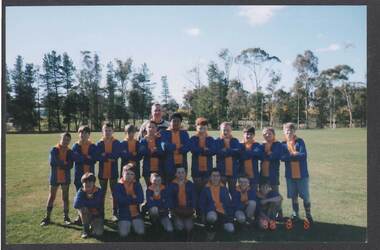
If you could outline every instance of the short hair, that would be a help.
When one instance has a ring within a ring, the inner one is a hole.
[[[87,125],[83,125],[79,127],[78,132],[78,133],[82,133],[81,132],[90,134],[91,132],[90,127]]]
[[[175,171],[176,170],[177,173],[177,170],[183,168],[187,174],[187,169],[182,165],[178,165],[180,166],[176,167]]]
[[[154,107],[159,106],[161,107],[161,104],[159,103],[153,103],[151,107],[151,111]]]
[[[208,124],[208,123],[207,119],[203,117],[200,117],[196,119],[195,124],[198,125],[207,126]]]
[[[83,175],[81,178],[81,183],[88,182],[86,181],[91,181],[95,182],[96,180],[96,178],[94,174],[90,172],[88,172],[84,174]]]
[[[212,173],[217,173],[221,174],[220,170],[216,168],[213,168],[210,172],[210,177]]]
[[[106,128],[110,128],[113,129],[113,127],[112,123],[108,122],[104,122],[103,127],[102,125],[102,130]]]
[[[149,120],[146,124],[144,128],[146,131],[147,129],[150,124],[154,124],[154,125],[157,129],[157,125],[156,122],[155,122],[151,120]]]
[[[66,131],[67,132],[63,132],[61,135],[61,138],[67,137],[71,139],[71,134],[70,133]]]
[[[124,165],[122,169],[123,171],[127,170],[126,171],[130,170],[133,171],[135,170],[135,164],[133,163],[129,163],[125,165]]]
[[[125,126],[125,132],[130,133],[135,133],[137,130],[135,126],[131,124],[129,124]]]
[[[223,122],[220,124],[220,128],[225,127],[223,126],[228,126],[232,128],[232,127],[231,123],[227,122]]]
[[[162,177],[158,174],[160,173],[154,172],[153,171],[150,175],[150,178],[149,178],[152,183],[151,179],[152,180],[154,178],[160,178]]]
[[[296,129],[296,127],[294,123],[290,122],[283,124],[283,129],[287,129],[287,128],[295,131]]]
[[[269,130],[270,131],[274,134],[272,135],[275,135],[275,131],[273,127],[264,127],[262,131],[263,134],[267,131]]]
[[[252,126],[248,126],[243,129],[243,133],[250,133],[255,134],[255,128]]]
[[[177,112],[176,112],[172,114],[170,118],[170,120],[172,120],[176,118],[180,119],[181,123],[182,122],[183,118],[181,114]]]
[[[238,174],[238,181],[240,178],[244,178],[249,179],[248,175],[244,174],[240,174],[239,176]]]

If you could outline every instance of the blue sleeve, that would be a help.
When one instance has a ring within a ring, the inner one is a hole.
[[[50,152],[49,156],[49,160],[51,167],[56,167],[63,166],[63,161],[58,159],[58,152],[56,148],[54,147],[53,147]]]
[[[91,144],[89,147],[89,154],[90,158],[87,158],[86,163],[90,165],[95,164],[97,160],[97,148],[95,144]]]
[[[169,135],[170,131],[166,131],[166,130],[161,132],[161,139],[162,139],[161,143],[163,151],[165,151],[165,153],[171,153],[175,151],[176,147],[176,145],[170,142],[169,137]]]
[[[289,153],[288,148],[286,142],[285,142],[283,143],[282,144],[282,150],[281,157],[281,161],[289,161],[291,160],[290,151]]]
[[[181,141],[182,146],[179,150],[182,154],[186,153],[190,151],[190,142],[189,135],[187,131],[181,131],[183,141]]]
[[[73,205],[75,209],[79,209],[83,207],[84,207],[83,200],[83,194],[82,196],[83,192],[80,190],[78,190],[74,199],[74,203]]]
[[[96,146],[97,150],[97,160],[100,161],[106,161],[108,158],[107,157],[102,155],[104,152],[104,143],[101,141],[99,141]]]
[[[129,151],[127,149],[127,143],[124,142],[126,141],[122,141],[121,143],[120,141],[119,153],[120,157],[122,160],[126,160],[129,156],[130,157]]]
[[[161,197],[162,195],[161,199],[163,202],[163,207],[166,208],[170,208],[170,199],[168,191],[168,188],[165,188],[165,189],[161,191]]]
[[[143,155],[140,150],[140,143],[138,140],[136,143],[136,156],[134,157],[135,159],[135,161],[140,161],[142,159]]]
[[[231,151],[231,155],[235,157],[239,157],[240,153],[242,150],[241,143],[235,138],[234,137],[231,141],[230,146]]]
[[[229,149],[225,150],[223,150],[224,148],[224,144],[223,140],[217,139],[216,142],[216,152],[217,156],[222,157],[229,156]]]
[[[116,161],[120,156],[120,142],[117,140],[114,141],[112,146],[113,146],[112,152],[108,155],[108,157]]]
[[[84,158],[81,153],[80,148],[78,143],[75,143],[73,146],[72,150],[73,152],[74,157],[73,158],[74,162],[79,163],[77,164],[81,164],[86,163]]]
[[[232,193],[232,202],[234,206],[234,209],[237,210],[242,210],[242,205],[239,198],[238,192],[235,189]]]
[[[190,142],[190,149],[192,154],[196,156],[198,156],[201,152],[202,150],[201,149],[198,145],[198,141],[196,136],[192,136],[194,137],[191,137]]]
[[[167,186],[167,191],[168,195],[167,196],[168,200],[167,198],[168,206],[171,209],[175,208],[174,207],[174,196],[175,194],[173,185],[175,184],[171,183]]]
[[[200,194],[199,201],[198,206],[199,204],[198,208],[200,209],[201,213],[205,215],[207,210],[206,211],[207,195],[207,188],[203,188]]]
[[[122,189],[123,188],[122,185],[118,184],[116,184],[114,189],[113,196],[114,196],[116,200],[119,205],[124,205],[128,203],[130,203],[130,199],[128,200],[127,196],[123,194]]]
[[[295,159],[296,160],[302,160],[306,159],[307,155],[306,146],[303,140],[302,139],[298,139],[299,147],[298,153],[294,156],[291,157]]]
[[[216,154],[216,147],[214,139],[211,137],[207,137],[206,140],[206,145],[207,147],[207,142],[209,142],[208,150],[203,150],[202,155],[208,156],[212,156]]]
[[[192,199],[192,208],[195,208],[193,209],[197,208],[197,202],[196,191],[195,186],[192,182],[191,186],[192,190],[191,195],[192,193],[191,201]]]
[[[159,156],[163,155],[164,153],[164,151],[162,147],[162,143],[161,139],[157,138],[156,141],[156,150],[153,154],[152,152],[152,156],[156,157]]]
[[[149,154],[148,153],[147,141],[144,139],[140,141],[139,146],[139,150],[138,150],[141,155],[141,156],[145,156]]]
[[[267,158],[271,161],[280,160],[282,151],[282,147],[280,142],[276,142],[278,143],[273,143],[272,148],[272,154]]]
[[[153,193],[153,191],[148,189],[147,187],[146,192],[146,200],[147,204],[146,205],[148,209],[154,206],[153,201],[153,197],[152,199]]]
[[[136,186],[137,191],[136,194],[137,198],[136,196],[136,203],[138,204],[142,204],[144,200],[144,196],[142,187],[140,183],[137,183]]]

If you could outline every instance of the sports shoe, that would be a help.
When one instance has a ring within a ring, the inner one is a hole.
[[[41,221],[40,226],[48,226],[46,225],[50,224],[50,218],[46,217]]]
[[[81,235],[81,238],[84,239],[88,238],[89,237],[89,233],[88,232],[84,230]]]
[[[300,219],[299,215],[293,212],[291,216],[292,221],[295,222],[300,221]]]
[[[66,225],[70,225],[71,223],[71,221],[69,217],[68,216],[64,216],[64,224]]]
[[[311,214],[306,214],[306,217],[310,224],[312,224],[314,222]]]
[[[82,224],[82,222],[80,216],[77,216],[73,223],[73,224],[81,226]]]
[[[114,214],[113,216],[112,214],[111,221],[116,222],[118,221],[118,217]]]

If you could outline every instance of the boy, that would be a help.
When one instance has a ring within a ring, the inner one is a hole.
[[[274,128],[270,127],[265,127],[262,132],[264,139],[264,143],[262,144],[263,158],[262,158],[260,171],[261,183],[269,183],[271,185],[271,189],[279,194],[279,174],[280,160],[282,156],[282,146],[281,142],[277,141],[275,138],[275,132]],[[282,213],[282,209],[280,209],[276,220],[281,220],[283,216]]]
[[[161,182],[161,176],[156,173],[152,173],[150,179],[151,185],[147,188],[146,193],[146,206],[149,211],[149,214],[153,224],[157,224],[158,219],[166,232],[173,232],[173,226],[171,221],[168,216],[169,200],[168,194],[168,190]]]
[[[119,156],[120,142],[113,137],[113,128],[111,123],[105,123],[102,128],[102,139],[97,143],[97,147],[99,155],[99,170],[98,174],[99,182],[101,187],[104,191],[104,196],[106,196],[108,181],[110,184],[111,193],[112,193],[118,177],[118,160]],[[117,222],[117,209],[115,200],[113,197],[113,213],[112,220]]]
[[[269,227],[273,230],[276,228],[276,224],[275,219],[276,215],[281,208],[282,198],[280,194],[276,191],[272,189],[270,184],[267,182],[261,185],[258,193],[257,194],[257,204],[259,228],[266,229]]]
[[[239,177],[237,185],[235,189],[232,194],[232,201],[234,205],[235,217],[238,223],[243,224],[247,221],[247,222],[251,222],[254,220],[254,216],[256,208],[256,189],[250,187],[250,181],[248,177],[243,175],[244,176]]]
[[[230,124],[224,121],[220,126],[220,138],[216,139],[215,143],[217,148],[216,153],[217,156],[216,161],[216,167],[220,172],[222,176],[222,182],[228,184],[228,188],[231,193],[236,184],[237,176],[239,169],[239,159],[241,150],[241,146],[239,142],[236,138],[232,137],[232,129]]]
[[[79,136],[79,141],[73,145],[72,149],[79,157],[79,161],[74,161],[74,170],[75,176],[74,183],[77,192],[82,186],[81,178],[84,174],[89,172],[94,173],[94,169],[96,161],[97,150],[96,145],[92,143],[89,139],[90,135],[90,127],[86,126],[80,126],[78,130]],[[73,223],[81,225],[79,214]]]
[[[310,209],[311,207],[310,197],[309,190],[309,178],[307,160],[307,153],[305,144],[303,139],[299,138],[295,135],[296,127],[293,123],[287,123],[283,125],[283,129],[286,140],[283,144],[284,146],[284,153],[282,159],[285,163],[285,175],[287,183],[287,196],[292,199],[292,205],[293,209],[292,218],[296,220],[299,219],[299,214],[298,195],[303,199],[304,207],[307,219],[312,223],[313,221]]]
[[[228,190],[221,182],[221,175],[219,169],[213,169],[210,176],[210,180],[201,192],[199,202],[199,207],[202,214],[203,220],[205,220],[208,227],[212,227],[217,221],[223,224],[224,230],[230,233],[234,233],[233,216],[233,208],[232,204]]]
[[[70,219],[68,215],[69,211],[69,187],[71,180],[71,176],[70,171],[73,166],[74,154],[69,146],[71,139],[70,133],[66,132],[61,134],[60,141],[56,146],[51,149],[49,157],[50,165],[51,169],[50,174],[50,187],[48,200],[47,205],[46,217],[41,221],[40,225],[45,226],[49,224],[54,201],[55,201],[57,191],[59,186],[61,186],[62,192],[63,207],[64,217],[64,223],[67,225],[71,223]]]
[[[182,115],[179,113],[174,113],[170,118],[170,125],[168,130],[162,131],[161,135],[163,143],[163,148],[165,153],[164,162],[164,169],[165,179],[166,183],[170,183],[174,178],[176,168],[182,166],[187,170],[187,153],[190,149],[190,142],[188,132],[184,130],[181,130]]]
[[[194,210],[196,207],[196,201],[195,188],[193,183],[186,178],[186,171],[184,167],[180,167],[176,169],[176,178],[170,183],[168,188],[169,192],[170,209],[172,214],[174,218],[174,225],[177,230],[181,231],[186,230],[188,236],[193,227],[193,218]]]
[[[83,231],[81,237],[86,239],[90,234],[90,230],[92,230],[95,236],[102,236],[104,229],[104,195],[103,190],[95,186],[96,177],[93,173],[87,172],[82,176],[81,181],[83,185],[81,189],[79,189],[76,195],[74,202],[74,208],[76,208],[80,216],[81,220],[83,224]]]
[[[125,132],[126,136],[124,140],[124,141],[121,142],[120,146],[121,166],[125,166],[129,163],[133,163],[135,166],[134,171],[135,169],[135,177],[136,181],[139,181],[141,176],[140,173],[140,161],[142,157],[140,152],[139,151],[139,142],[135,139],[136,127],[132,125],[126,125],[125,128]],[[122,176],[122,172],[123,170],[121,167],[120,176]]]
[[[242,149],[239,162],[240,162],[240,174],[245,175],[249,178],[251,188],[256,191],[258,190],[259,178],[258,160],[263,157],[263,153],[261,145],[254,140],[255,132],[255,127],[246,127],[243,131],[243,136]]]
[[[118,206],[118,217],[119,235],[122,237],[126,237],[129,233],[132,225],[134,231],[139,235],[143,235],[145,230],[144,229],[144,223],[142,218],[140,214],[140,206],[143,202],[144,198],[142,187],[140,183],[135,179],[135,167],[131,162],[122,168],[122,178],[120,178],[119,183],[115,185],[114,196],[117,202]]]
[[[143,175],[147,188],[150,184],[150,177],[153,172],[157,173],[162,174],[163,170],[162,169],[162,162],[161,158],[163,154],[163,151],[161,147],[161,138],[156,136],[157,129],[156,125],[153,121],[147,122],[147,129],[146,127],[147,134],[140,142],[139,151],[143,157]]]

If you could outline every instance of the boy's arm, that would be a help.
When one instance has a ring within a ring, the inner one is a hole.
[[[81,153],[80,147],[79,144],[75,143],[73,146],[72,150],[74,155],[74,157],[73,161],[79,164],[83,164],[86,163],[86,159],[85,158]]]
[[[202,151],[200,147],[198,146],[198,142],[196,136],[193,136],[190,140],[190,150],[193,155],[198,156],[201,152]]]
[[[290,161],[291,159],[290,153],[287,147],[287,145],[285,141],[283,144],[282,142],[282,151],[281,158],[280,156],[281,161]]]
[[[268,156],[268,160],[272,161],[279,160],[281,159],[282,147],[281,143],[277,142],[279,143],[273,143],[272,148],[272,153]]]
[[[292,159],[298,160],[302,160],[306,159],[307,154],[306,147],[306,146],[303,140],[301,139],[298,140],[299,146],[299,150],[296,154],[291,156]]]
[[[242,149],[242,144],[235,138],[232,139],[230,144],[232,145],[230,147],[231,151],[231,155],[235,157],[239,157],[241,152],[243,148]]]
[[[59,167],[63,168],[64,166],[64,161],[60,160],[59,161],[58,154],[58,150],[56,148],[52,148],[49,155],[49,160],[51,167]]]
[[[216,154],[216,149],[215,140],[211,137],[206,137],[206,144],[207,150],[203,150],[202,154],[206,156],[212,156]],[[207,143],[208,141],[208,145]]]
[[[190,151],[190,142],[189,135],[187,131],[181,131],[182,133],[182,137],[183,141],[181,141],[182,146],[179,148],[179,152],[183,154],[184,154]]]

